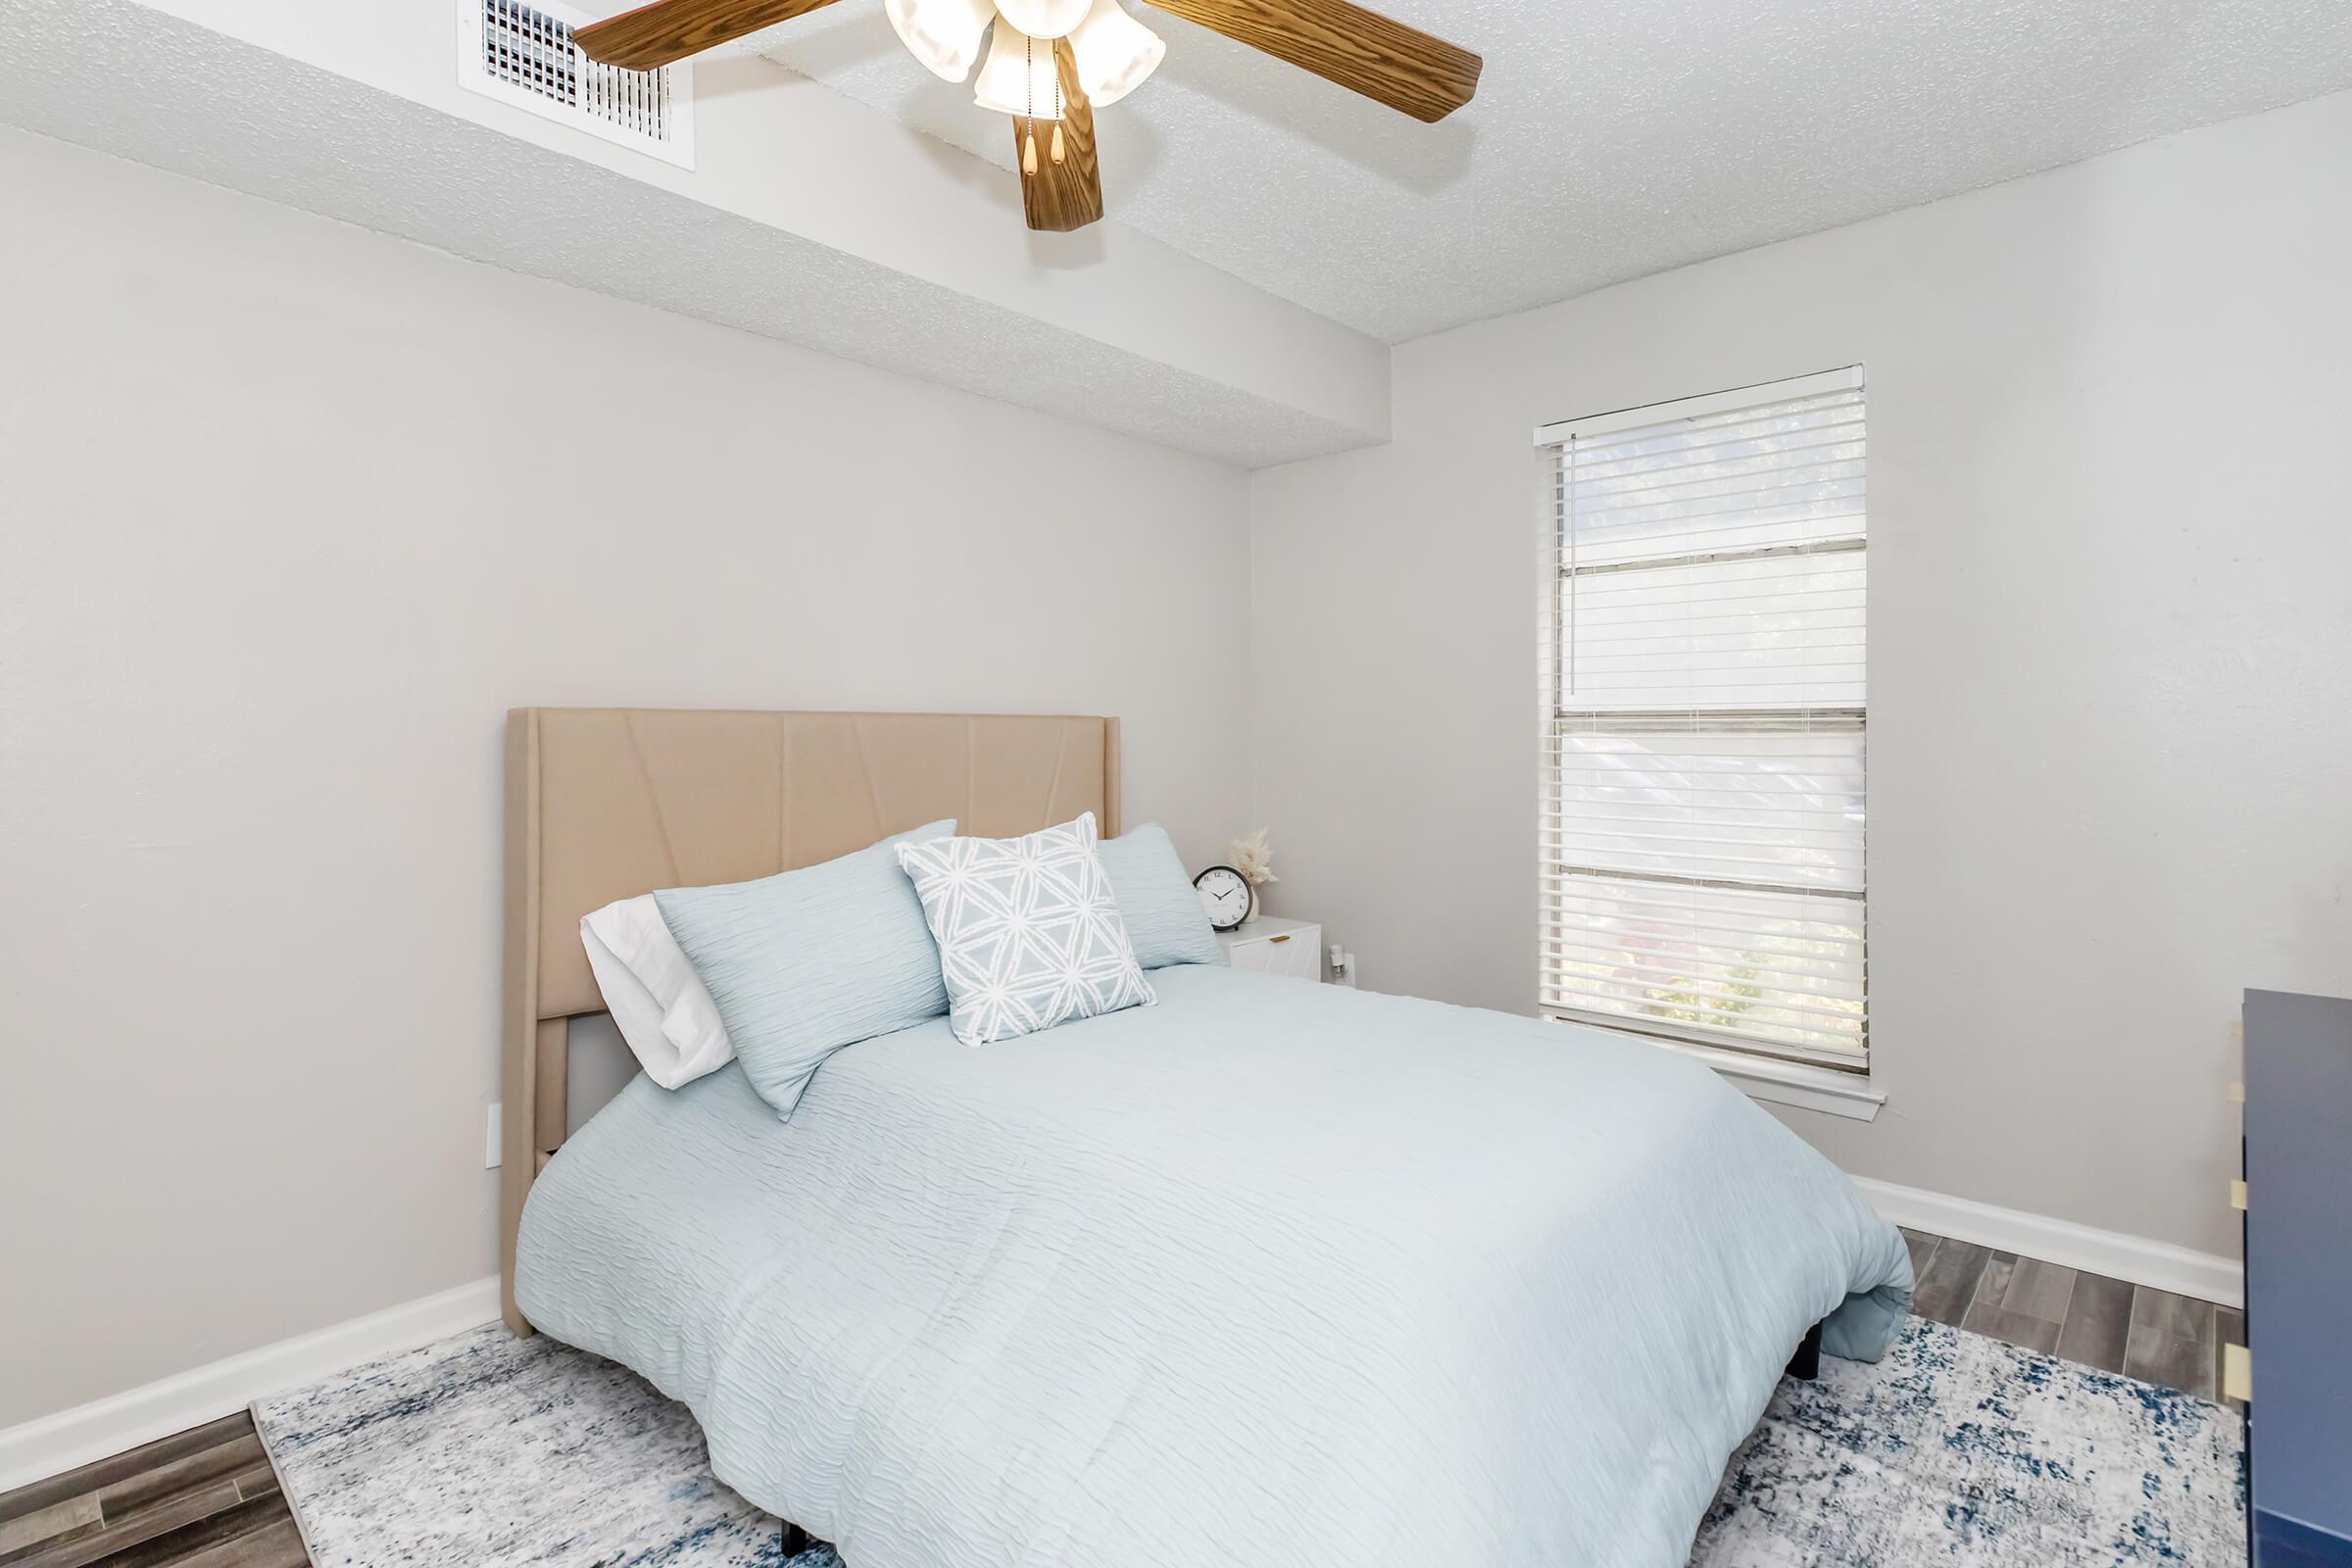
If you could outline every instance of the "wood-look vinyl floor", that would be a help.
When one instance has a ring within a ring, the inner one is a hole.
[[[1970,1244],[1904,1230],[1919,1283],[1913,1310],[1922,1316],[2081,1363],[2211,1399],[2219,1397],[2223,1348],[2246,1338],[2242,1312],[2204,1301]]]
[[[97,1563],[112,1568],[302,1568],[308,1559],[248,1413],[238,1413],[0,1496],[0,1562],[11,1568],[78,1568]]]
[[[0,1568],[307,1568],[303,1545],[248,1415],[241,1412],[0,1496]],[[1915,1308],[1921,1315],[2091,1366],[2212,1398],[2219,1386],[2221,1347],[2244,1339],[2243,1317],[2233,1310],[2101,1276],[1905,1230],[1920,1285]]]

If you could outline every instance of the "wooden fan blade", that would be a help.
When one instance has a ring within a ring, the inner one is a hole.
[[[1150,0],[1160,9],[1240,41],[1427,122],[1438,122],[1472,99],[1483,68],[1482,57],[1345,0]]]
[[[652,70],[822,7],[834,0],[657,0],[612,18],[574,30],[573,41],[592,61],[623,69]]]
[[[1028,228],[1043,231],[1071,231],[1102,219],[1103,210],[1092,110],[1078,87],[1073,50],[1065,38],[1054,43],[1063,101],[1063,161],[1055,165],[1051,154],[1054,122],[1013,119],[1015,169],[1022,169],[1029,134],[1034,130],[1038,146],[1037,173],[1021,173],[1023,202]]]

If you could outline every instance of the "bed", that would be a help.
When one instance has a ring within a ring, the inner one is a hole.
[[[1154,970],[1159,1003],[968,1051],[940,1018],[835,1054],[783,1124],[732,1066],[672,1094],[640,1078],[567,1140],[558,1086],[564,1020],[598,1005],[557,931],[606,900],[690,880],[765,875],[948,813],[981,834],[1020,833],[1091,809],[1118,828],[1114,720],[527,710],[511,719],[508,1103],[528,1106],[506,1239],[510,1320],[624,1363],[696,1411],[717,1475],[752,1500],[837,1545],[849,1568],[1199,1564],[1679,1565],[1721,1472],[1811,1329],[1830,1353],[1875,1359],[1909,1304],[1908,1251],[1835,1168],[1701,1065],[1600,1031],[1206,967]]]

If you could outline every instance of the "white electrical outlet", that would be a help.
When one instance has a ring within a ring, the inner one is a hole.
[[[502,1164],[503,1151],[503,1102],[491,1102],[487,1108],[487,1123],[485,1152],[485,1168],[497,1168]]]

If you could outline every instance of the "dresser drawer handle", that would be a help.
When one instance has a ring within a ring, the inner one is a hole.
[[[1280,944],[1293,940],[1290,934],[1272,936],[1267,939],[1270,944]]]

